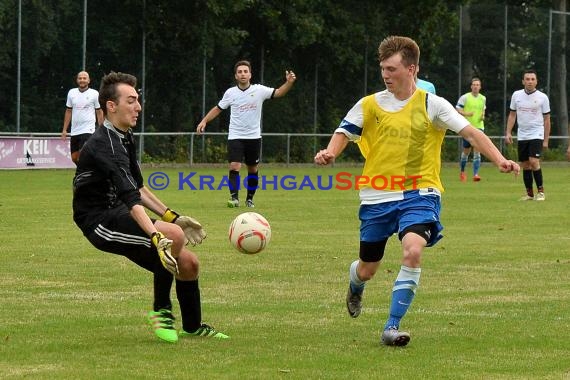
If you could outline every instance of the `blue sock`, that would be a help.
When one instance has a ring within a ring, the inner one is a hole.
[[[421,272],[421,268],[410,268],[402,265],[397,278],[394,284],[390,309],[390,315],[384,327],[385,330],[391,328],[399,329],[400,321],[406,313],[413,300],[416,290],[419,284],[419,280]]]
[[[361,280],[360,279],[357,274],[357,268],[359,261],[360,260],[356,260],[351,264],[349,272],[350,280],[350,285],[352,293],[357,294],[362,294],[363,291],[365,286],[365,282]]]
[[[461,172],[464,172],[465,170],[466,165],[468,160],[468,155],[464,154],[466,153],[461,153],[460,168]]]
[[[478,175],[480,167],[481,161],[481,155],[478,151],[477,153],[474,153],[473,162],[473,167],[474,175]]]

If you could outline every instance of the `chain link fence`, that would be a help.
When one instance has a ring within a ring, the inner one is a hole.
[[[524,69],[532,67],[538,71],[539,89],[548,94],[551,100],[552,136],[551,151],[546,156],[557,157],[559,152],[565,150],[568,133],[568,84],[566,73],[568,24],[566,11],[522,6],[515,7],[498,4],[474,4],[467,6],[459,6],[455,11],[459,21],[456,33],[445,39],[439,48],[444,54],[432,55],[428,49],[422,49],[420,76],[435,83],[438,94],[454,104],[462,93],[468,92],[471,76],[480,76],[483,83],[482,93],[487,97],[486,132],[503,152],[509,152],[500,137],[504,132],[511,94],[522,87],[521,80]],[[83,61],[93,72],[92,79],[96,84],[106,66],[126,67],[123,71],[133,71],[139,78],[143,103],[143,113],[136,131],[144,133],[140,145],[142,162],[180,161],[201,162],[216,162],[225,160],[227,123],[227,115],[219,118],[217,126],[208,130],[218,132],[199,137],[190,133],[165,135],[145,133],[168,130],[160,122],[173,112],[169,107],[159,106],[162,101],[145,95],[157,78],[147,81],[145,77],[145,65],[158,60],[152,44],[146,44],[142,32],[140,41],[133,40],[130,62],[114,62],[113,52],[102,44],[94,45],[97,22],[89,17],[77,18],[77,34],[68,34],[66,56],[52,56],[50,60],[61,63]],[[24,62],[22,75],[28,77],[41,74],[41,67],[31,67],[31,50],[22,48],[19,40],[18,47],[18,81],[14,87],[16,71],[0,77],[1,88],[14,90],[11,96],[7,90],[2,92],[8,106],[0,115],[0,132],[59,132],[65,107],[65,95],[70,85],[70,68],[63,71],[52,70],[49,75],[23,87],[20,78],[20,67]],[[328,97],[323,77],[318,74],[326,69],[326,62],[315,63],[314,72],[306,72],[302,82],[313,89],[302,94],[307,103],[299,113],[303,113],[303,122],[292,122],[284,128],[282,124],[268,123],[265,132],[292,132],[285,134],[264,133],[264,159],[277,162],[309,162],[318,148],[326,146],[329,133],[321,135],[317,132],[333,131],[351,105],[364,93],[353,94],[351,102],[336,106],[334,114],[321,112],[317,105]],[[210,68],[220,61],[220,57],[207,58],[201,53],[202,65],[192,80],[201,81],[202,96],[183,101],[196,103],[202,115],[222,97],[213,90],[215,86]],[[382,89],[375,53],[380,36],[367,36],[369,43],[362,53],[363,57],[362,77],[349,78],[351,82],[361,83],[365,92],[373,92]],[[446,161],[453,161],[459,152],[459,145],[453,136],[446,140],[443,156]],[[281,107],[271,105],[264,108],[264,120],[278,118]],[[5,27],[12,31],[11,37],[16,39],[19,22],[15,21]],[[24,6],[17,17],[25,19],[30,17],[31,6]],[[182,130],[194,131],[193,120],[182,121]],[[347,151],[346,158],[358,161],[358,150]],[[58,96],[47,96],[47,89],[55,86]],[[43,33],[41,28],[28,29],[28,33]],[[301,131],[313,131],[311,135],[302,135]],[[266,70],[263,65],[257,71],[263,74]],[[133,22],[140,19],[138,15],[133,15]],[[45,61],[37,60],[37,65],[42,65]],[[201,115],[195,115],[194,119],[198,121]],[[94,2],[89,2],[90,10]]]

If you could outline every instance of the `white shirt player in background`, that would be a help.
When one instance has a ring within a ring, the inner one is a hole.
[[[90,80],[89,73],[82,71],[77,74],[76,80],[78,87],[69,90],[66,102],[66,108],[61,137],[64,141],[67,137],[68,127],[71,121],[70,142],[70,148],[72,161],[77,164],[81,148],[94,131],[96,126],[102,124],[104,116],[98,99],[99,95],[98,91],[89,88]]]
[[[247,197],[245,203],[247,207],[254,207],[253,198],[259,182],[258,168],[260,159],[261,141],[261,119],[263,102],[268,99],[283,97],[292,87],[296,77],[293,71],[285,71],[286,82],[277,89],[258,84],[251,84],[252,75],[250,62],[243,60],[237,62],[234,66],[234,75],[237,85],[228,89],[219,103],[209,111],[197,126],[197,133],[204,133],[207,124],[214,119],[224,110],[230,108],[230,119],[228,139],[228,151],[230,198],[227,203],[228,207],[239,207],[239,190],[240,186],[239,173],[242,161],[246,164],[248,172],[247,181]]]
[[[520,200],[530,200],[545,201],[542,170],[540,164],[540,159],[543,149],[547,149],[551,129],[550,118],[550,106],[548,96],[537,89],[537,74],[535,70],[526,70],[523,75],[522,83],[524,88],[513,93],[510,104],[510,111],[507,122],[505,141],[509,144],[513,143],[512,132],[516,120],[518,127],[517,135],[518,155],[523,171],[523,180],[527,194]],[[537,190],[536,197],[533,188],[533,178],[536,183]]]

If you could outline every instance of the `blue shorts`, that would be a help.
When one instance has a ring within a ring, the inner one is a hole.
[[[360,229],[360,240],[368,242],[378,242],[387,240],[392,234],[401,232],[412,225],[423,224],[431,225],[431,237],[427,244],[428,247],[436,244],[443,237],[440,232],[444,229],[439,220],[441,204],[439,195],[420,195],[418,190],[404,191],[404,199],[396,201],[381,203],[370,205],[360,205],[359,218],[361,222]]]

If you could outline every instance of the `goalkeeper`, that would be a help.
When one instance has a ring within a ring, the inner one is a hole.
[[[158,338],[173,343],[181,336],[206,336],[220,338],[229,337],[202,322],[200,292],[198,284],[199,264],[197,256],[187,248],[185,244],[199,245],[207,235],[199,222],[188,216],[182,216],[165,206],[161,200],[143,185],[143,179],[136,157],[136,147],[131,128],[135,127],[141,107],[136,89],[136,78],[128,74],[112,72],[102,78],[99,99],[105,118],[103,126],[97,129],[83,147],[73,182],[73,216],[75,222],[92,245],[102,251],[124,256],[141,267],[153,273],[154,285],[154,305],[148,316],[148,320]],[[170,294],[174,278],[176,282],[176,293],[183,323],[179,334],[175,328]],[[146,208],[159,216],[161,220],[151,219],[146,212]]]

